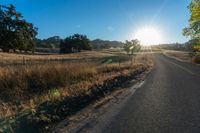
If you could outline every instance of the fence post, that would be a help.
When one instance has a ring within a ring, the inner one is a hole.
[[[2,67],[4,64],[4,59],[2,55]]]
[[[23,65],[25,65],[25,57],[23,55]]]
[[[120,58],[120,53],[118,57],[119,69],[120,74],[121,73],[121,69]]]

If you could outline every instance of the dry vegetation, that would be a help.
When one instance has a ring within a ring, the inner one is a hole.
[[[129,60],[129,57],[117,51],[103,51],[99,52],[84,52],[80,54],[61,55],[52,56],[54,55],[48,55],[48,57],[57,58],[61,57],[78,59],[78,62],[71,62],[47,64],[24,65],[20,66],[4,67],[0,68],[0,131],[13,131],[13,125],[15,128],[17,123],[26,117],[26,125],[27,123],[27,118],[31,125],[45,125],[48,123],[59,121],[61,116],[66,116],[80,108],[80,109],[99,97],[103,96],[106,93],[111,92],[115,86],[122,84],[124,81],[128,80],[145,71],[152,66],[152,61],[151,56],[143,55],[138,55],[136,56],[132,65]],[[9,60],[18,58],[22,55],[10,57]],[[44,59],[47,55],[39,57]],[[81,57],[86,60],[81,61]],[[31,54],[26,56],[32,56]],[[31,57],[35,59],[35,56]],[[118,56],[118,62],[116,59]],[[44,128],[43,126],[38,128]],[[49,112],[50,110],[54,111]]]
[[[35,63],[42,63],[42,62],[46,63],[49,61],[67,61],[65,62],[80,60],[86,60],[97,59],[105,57],[111,56],[117,52],[119,52],[119,50],[111,50],[113,51],[107,50],[101,50],[99,51],[86,51],[79,53],[75,53],[64,55],[66,54],[39,54],[41,53],[33,54],[25,54],[7,53],[0,53],[0,64],[18,64],[23,63],[23,64],[28,62]]]
[[[176,59],[184,62],[191,62],[191,57],[189,53],[190,52],[176,51],[171,50],[168,50],[164,51],[164,54],[168,56]]]
[[[173,58],[174,58],[181,61],[191,63],[200,64],[200,55],[198,52],[194,57],[194,53],[186,52],[182,51],[178,51],[168,50],[164,52],[165,55],[170,57]]]
[[[192,62],[195,63],[200,64],[200,55],[199,54],[193,57],[192,58]]]

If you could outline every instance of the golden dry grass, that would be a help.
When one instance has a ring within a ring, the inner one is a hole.
[[[86,106],[89,103],[101,97],[106,93],[115,90],[115,86],[119,86],[128,80],[135,77],[140,73],[151,68],[153,64],[152,56],[145,54],[140,54],[134,57],[133,61],[131,61],[129,56],[120,51],[114,51],[107,50],[101,51],[86,52],[67,55],[47,55],[41,56],[44,60],[48,60],[49,56],[56,58],[59,56],[67,58],[73,58],[78,61],[59,62],[43,64],[21,65],[15,65],[0,67],[0,132],[8,131],[9,132],[14,132],[19,129],[24,131],[23,125],[30,130],[42,131],[46,124],[50,124],[55,120],[61,120],[71,113]],[[16,55],[12,57],[9,55],[8,61],[17,59],[20,55]],[[102,106],[105,103],[99,103],[98,107]],[[35,55],[26,55],[30,57]],[[89,60],[95,57],[95,60]],[[23,121],[27,121],[24,124]],[[64,114],[61,112],[64,111]]]
[[[167,51],[163,53],[168,56],[176,59],[182,61],[187,62],[191,62],[191,58],[189,54],[189,52],[175,51]]]
[[[24,54],[6,53],[1,53],[0,51],[0,58],[1,62],[5,62],[5,63],[9,62],[12,63],[16,63],[26,61],[32,61],[32,62],[36,61],[40,61],[57,60],[76,60],[96,58],[101,58],[111,56],[117,54],[118,54],[122,51],[116,50],[102,50],[98,51],[84,51],[80,53],[64,54],[54,54],[46,55],[34,54],[32,55],[28,54]]]
[[[134,63],[131,65],[130,61],[123,62],[117,63],[114,62],[110,64],[101,64],[94,62],[72,62],[64,63],[46,64],[34,65],[30,66],[10,67],[6,67],[0,68],[0,102],[2,103],[0,106],[0,118],[12,116],[22,111],[29,109],[33,110],[37,108],[37,106],[46,101],[49,101],[61,99],[68,97],[71,97],[85,93],[87,93],[89,88],[93,86],[102,84],[106,81],[120,75],[128,75],[132,70],[136,70],[145,67],[149,67],[152,65],[152,61],[151,56],[145,55],[137,55],[135,58]],[[97,54],[85,52],[78,55],[85,55],[86,58],[90,58],[96,56],[99,58],[112,56],[118,52],[112,51],[103,51],[94,53]],[[65,56],[69,58],[82,58],[84,57],[76,57],[78,54],[70,55],[56,55],[55,57],[51,55],[52,57],[57,58],[56,56]],[[8,55],[13,59],[19,58],[15,56]],[[45,58],[46,57],[40,57]]]
[[[168,56],[184,62],[195,63],[196,64],[200,64],[200,57],[199,53],[186,52],[180,51],[166,51],[164,54]]]

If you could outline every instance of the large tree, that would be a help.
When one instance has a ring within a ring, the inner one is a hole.
[[[193,39],[192,43],[193,42],[192,44],[194,49],[200,51],[200,0],[192,0],[191,4],[188,7],[190,11],[190,13],[189,26],[183,29],[183,35],[184,35],[191,38],[192,41]]]
[[[23,15],[22,17],[21,13],[17,12],[14,6],[13,5],[5,6],[0,5],[0,48],[5,52],[9,52],[10,49],[12,49],[15,51],[16,49],[28,51],[29,50],[33,51],[34,49],[34,45],[35,37],[37,34],[37,30],[32,23],[30,23],[23,19]]]
[[[140,41],[136,39],[134,40],[128,41],[128,39],[124,45],[124,49],[127,53],[127,54],[131,53],[132,55],[134,52],[138,52],[141,48]]]
[[[60,51],[61,53],[65,53],[80,52],[82,50],[91,50],[90,40],[88,39],[86,35],[75,34],[72,36],[70,36],[65,39],[61,41],[60,46]]]

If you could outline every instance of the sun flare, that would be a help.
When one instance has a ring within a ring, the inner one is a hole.
[[[138,30],[134,33],[134,38],[139,40],[140,41],[142,45],[156,45],[162,43],[163,39],[162,41],[162,36],[160,32],[156,28],[152,27],[144,27]]]

